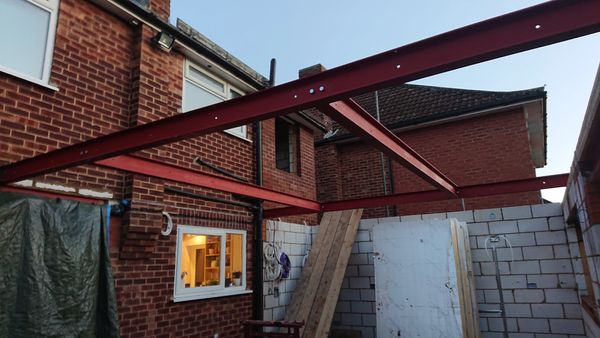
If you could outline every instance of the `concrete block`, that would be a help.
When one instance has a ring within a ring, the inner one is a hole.
[[[571,319],[550,319],[550,325],[553,333],[574,334],[584,334],[583,320]]]
[[[350,303],[349,301],[338,301],[336,305],[335,312],[340,313],[346,313],[351,312]]]
[[[477,244],[477,237],[475,236],[470,236],[469,239],[470,248],[472,249],[476,249],[478,247]]]
[[[471,250],[471,257],[473,262],[484,262],[491,261],[491,253],[488,254],[485,249],[473,249],[475,250]]]
[[[576,291],[572,289],[546,289],[545,291],[546,299],[547,303],[570,303],[574,304],[580,302]]]
[[[514,291],[515,303],[542,303],[545,299],[543,290],[531,289],[516,289]]]
[[[292,244],[300,243],[299,242],[297,238],[297,234],[295,232],[287,231],[285,232],[284,233],[284,242]]]
[[[562,230],[566,227],[564,219],[562,216],[557,216],[555,217],[549,217],[548,220],[549,229],[552,230]]]
[[[567,241],[570,243],[576,243],[578,242],[575,228],[567,228],[566,232],[567,234]]]
[[[540,268],[539,263],[536,259],[532,261],[520,261],[510,262],[510,268],[511,274],[539,274],[540,272]]]
[[[559,274],[559,279],[560,287],[563,288],[577,288],[575,277],[573,274]]]
[[[538,334],[537,333],[536,338],[573,338],[577,338],[573,336],[568,337],[570,336],[567,335],[559,334]],[[587,337],[583,337],[581,338],[585,338]]]
[[[488,318],[488,323],[489,331],[497,331],[502,332],[504,331],[504,327],[502,318]]]
[[[353,301],[351,303],[351,312],[354,313],[364,313],[369,314],[374,313],[374,311],[373,307],[374,303],[373,302]]]
[[[402,222],[409,221],[418,221],[422,220],[421,215],[409,215],[407,216],[400,216]]]
[[[505,309],[507,318],[508,317],[531,317],[532,313],[531,312],[530,304],[505,304]]]
[[[489,332],[482,332],[482,338],[504,338],[504,337],[503,333],[497,332],[493,332],[487,331]]]
[[[533,217],[543,217],[558,216],[562,216],[562,208],[560,203],[549,203],[547,204],[541,204],[533,205],[531,206],[532,212]]]
[[[488,331],[488,325],[487,318],[479,318],[479,325],[480,331]]]
[[[360,292],[360,297],[362,301],[369,301],[373,302],[376,300],[375,295],[375,290],[373,289],[361,289]]]
[[[272,295],[266,295],[264,299],[264,304],[265,308],[274,308],[279,306],[278,298],[276,298]]]
[[[492,262],[482,262],[480,263],[481,269],[481,273],[484,275],[495,275],[496,273],[495,264]],[[498,267],[501,275],[505,275],[510,273],[509,266],[508,262],[498,262]]]
[[[522,247],[523,257],[525,260],[538,259],[554,259],[554,251],[552,246],[534,246],[530,247]]]
[[[349,264],[357,265],[366,264],[368,263],[367,253],[361,253],[359,254],[352,254],[350,255]]]
[[[515,233],[519,232],[518,226],[517,225],[517,221],[498,221],[496,222],[490,222],[488,223],[490,232],[492,234],[500,234]]]
[[[581,256],[579,250],[579,244],[577,243],[569,243],[568,246],[568,253],[564,253],[564,254],[568,254],[568,257],[564,257],[565,258],[580,258]],[[556,254],[556,247],[555,249],[555,256]],[[564,258],[563,257],[559,257],[562,258]]]
[[[493,276],[476,276],[475,279],[476,287],[479,289],[497,289],[497,285],[496,278]]]
[[[278,231],[279,232],[285,232],[290,231],[290,223],[284,222],[276,222],[276,228]]]
[[[467,211],[449,212],[446,214],[448,219],[453,218],[458,220],[458,221],[470,223],[468,222],[474,222],[474,216],[473,211],[469,210],[470,211]]]
[[[528,275],[527,278],[527,282],[529,283],[533,283],[535,284],[535,288],[555,288],[558,284],[558,279],[557,275]]]
[[[292,223],[290,226],[290,231],[298,233],[304,233],[304,227],[306,227],[302,224],[296,224]]]
[[[567,318],[571,318],[575,319],[582,318],[582,312],[581,305],[579,304],[563,304],[566,319]]]
[[[511,332],[509,333],[508,334],[508,338],[534,338],[538,336],[531,333],[523,333]]]
[[[481,302],[486,302],[485,296],[484,295],[484,291],[494,291],[492,290],[476,290],[475,292],[476,300],[478,303]]]
[[[481,273],[480,263],[472,263],[473,275],[478,276],[479,276],[483,273]]]
[[[521,206],[509,207],[502,208],[502,214],[504,219],[507,220],[520,219],[531,218],[532,214],[531,209],[529,205],[525,206]]]
[[[429,214],[425,214],[421,215],[422,219],[425,220],[442,220],[447,218],[446,213],[433,213]]]
[[[370,232],[365,230],[360,230],[362,231],[358,231],[356,237],[355,241],[358,242],[366,242],[371,241]]]
[[[378,221],[379,224],[386,223],[395,223],[400,222],[400,217],[398,216],[393,216],[391,217],[379,218]]]
[[[502,220],[502,214],[501,209],[496,208],[494,209],[489,209],[475,210],[474,213],[474,218],[475,222],[479,222],[496,221]]]
[[[375,329],[376,328],[368,327],[363,327],[365,326],[358,328],[360,331],[361,332],[360,335],[361,338],[376,338]]]
[[[362,317],[360,314],[354,313],[343,313],[342,316],[341,321],[342,325],[355,326],[363,325],[362,324]]]
[[[348,265],[346,269],[345,276],[348,277],[357,277],[358,275],[358,269],[359,265]]]
[[[478,303],[478,306],[479,310],[498,310],[499,308],[498,304],[492,304],[482,303]],[[484,312],[480,313],[480,317],[486,317],[488,318],[492,317],[499,318],[500,316],[500,314],[496,313],[482,313]]]
[[[573,255],[572,257],[572,253],[570,251],[569,245],[563,244],[559,245],[555,245],[553,246],[555,257],[556,258],[574,258],[578,256],[579,255]]]
[[[507,330],[510,332],[515,332],[519,331],[519,329],[517,323],[517,318],[507,318],[506,320],[507,326]],[[510,333],[509,334],[510,336]]]
[[[501,283],[502,289],[513,289],[526,288],[527,286],[526,280],[526,276],[524,275],[512,275],[508,276],[501,276]]]
[[[264,308],[263,313],[264,320],[270,321],[273,320],[273,310],[271,309],[265,309]]]
[[[370,285],[369,278],[365,277],[353,277],[349,278],[349,284],[351,289],[369,289]]]
[[[358,242],[354,242],[352,246],[351,253],[351,254],[355,254],[359,253],[359,251]]]
[[[373,242],[360,242],[358,243],[359,247],[359,252],[362,253],[372,253],[373,251]]]
[[[548,223],[546,218],[534,218],[532,219],[526,219],[518,220],[518,225],[520,233],[521,232],[527,232],[544,231],[548,230]]]
[[[566,273],[573,272],[573,268],[571,264],[571,259],[555,259],[553,260],[541,260],[540,263],[542,273]]]
[[[360,276],[365,276],[367,277],[374,276],[374,266],[372,265],[360,265],[359,267],[358,265],[359,275]]]
[[[522,252],[521,248],[517,247],[518,248],[498,248],[497,251],[497,255],[498,261],[511,261],[522,260],[523,258]]]
[[[374,224],[378,224],[379,223],[377,218],[374,218],[370,219],[361,219],[360,223],[359,224],[359,229],[363,230],[364,229],[371,228]]]
[[[548,319],[535,319],[519,318],[518,321],[519,326],[522,332],[533,333],[550,333],[549,328]]]
[[[362,325],[375,327],[376,325],[376,315],[374,314],[362,314],[362,323],[364,324]]]
[[[490,250],[492,246],[492,244],[489,240],[490,236],[488,235],[484,235],[486,236],[477,236],[478,247],[480,248],[484,248],[487,246]],[[502,241],[494,243],[494,246],[498,248],[504,248],[509,246],[505,244],[507,243],[506,242],[502,240]]]
[[[280,294],[279,301],[279,305],[281,306],[285,306],[289,305],[291,300],[292,292],[286,292],[282,294]]]
[[[285,308],[283,307],[273,308],[273,320],[277,321],[282,320],[284,319],[285,315]]]
[[[536,243],[534,233],[520,233],[516,234],[510,234],[506,235],[506,237],[513,247],[526,246],[532,246],[536,245]]]
[[[565,244],[567,243],[566,235],[564,231],[548,231],[544,232],[536,232],[535,235],[536,239],[536,243],[539,245]]]
[[[540,318],[564,318],[563,308],[561,304],[531,304],[531,308],[533,317]]]
[[[468,223],[467,225],[468,229],[468,232],[470,236],[477,235],[488,235],[489,233],[488,224],[486,223]]]
[[[478,301],[484,302],[490,304],[497,303],[501,302],[499,300],[499,291],[496,289],[491,289],[487,290],[477,290],[477,293],[482,292],[485,298],[479,299],[479,297],[478,296]]]
[[[360,299],[360,291],[356,289],[342,289],[339,296],[339,300],[354,300],[359,301]]]

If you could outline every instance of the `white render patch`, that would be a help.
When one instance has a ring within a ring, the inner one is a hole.
[[[102,192],[89,189],[82,189],[84,188],[78,190],[79,194],[86,196],[104,199],[109,199],[113,198],[113,194],[109,192]]]
[[[20,181],[13,183],[14,185],[26,187],[32,187],[33,185],[33,180],[24,180]]]
[[[65,192],[71,192],[73,193],[77,191],[74,187],[69,187],[57,184],[48,183],[40,182],[35,182],[35,187],[49,190]]]

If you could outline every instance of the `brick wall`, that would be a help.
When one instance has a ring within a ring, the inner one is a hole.
[[[467,185],[535,177],[535,168],[531,158],[525,117],[521,108],[486,116],[412,130],[398,134],[400,138],[459,185]],[[324,185],[319,187],[319,198],[324,200],[341,191],[344,198],[356,198],[383,194],[382,166],[379,152],[368,145],[357,142],[337,145],[336,151],[332,150],[333,145],[327,144],[318,146],[317,176]],[[464,201],[466,210],[536,203],[540,203],[540,194],[535,192],[468,199]],[[397,163],[393,163],[394,193],[429,190],[433,189],[429,184]],[[409,204],[394,207],[398,215],[406,215],[429,212],[457,211],[463,209],[459,200],[449,200],[436,202]],[[386,208],[365,209],[365,217],[382,217],[387,216]],[[339,172],[330,169],[335,164],[340,166]],[[334,156],[337,151],[337,160],[333,160],[328,156]]]
[[[499,264],[506,312],[509,337],[552,337],[556,338],[585,337],[578,298],[586,292],[574,229],[565,227],[560,204],[544,204],[469,211],[405,216],[362,220],[339,297],[334,318],[334,328],[360,331],[363,337],[374,337],[376,332],[375,297],[375,277],[373,271],[373,248],[370,231],[377,223],[414,220],[455,218],[468,223],[479,309],[499,309],[499,291],[496,281],[494,265],[485,251],[485,239],[491,234],[502,234],[512,243],[512,251],[504,245],[498,249]],[[480,327],[484,337],[502,337],[503,327],[499,314],[481,314]]]

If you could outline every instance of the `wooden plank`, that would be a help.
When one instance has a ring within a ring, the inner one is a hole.
[[[478,307],[476,297],[476,290],[474,278],[472,258],[471,257],[471,250],[469,238],[468,229],[466,223],[460,223],[462,230],[464,246],[465,246],[465,255],[464,259],[466,263],[467,267],[467,280],[469,296],[469,301],[466,306],[470,305],[471,313],[471,317],[473,332],[473,337],[478,338],[482,335],[479,326],[479,318]]]
[[[460,252],[461,248],[457,232],[458,232],[457,227],[455,221],[450,223],[451,234],[451,238],[454,256],[454,260],[456,271],[456,277],[457,287],[461,317],[463,337],[468,338],[467,325],[467,321],[465,315],[466,314],[464,292],[464,280],[463,282],[464,269]]]
[[[335,230],[343,212],[333,212],[327,223],[322,220],[317,238],[316,250],[311,252],[307,261],[307,265],[303,268],[299,282],[296,285],[296,290],[304,290],[298,293],[294,292],[290,306],[290,310],[286,313],[285,320],[290,321],[294,320],[306,322],[319,285],[321,275],[325,267],[326,258],[329,253],[329,248],[335,234]]]
[[[320,320],[320,318],[327,295],[330,291],[329,287],[331,282],[332,273],[335,267],[343,241],[344,235],[352,214],[352,210],[347,210],[342,212],[341,218],[334,228],[335,232],[329,247],[329,251],[325,257],[324,255],[324,266],[323,273],[319,277],[318,287],[315,291],[315,296],[310,308],[307,320],[303,332],[303,337],[316,337],[315,333]]]
[[[315,337],[328,337],[330,332],[331,325],[337,302],[345,273],[359,226],[360,220],[364,209],[358,209],[353,211],[345,233],[342,245],[334,269],[328,294],[327,293],[325,302]]]

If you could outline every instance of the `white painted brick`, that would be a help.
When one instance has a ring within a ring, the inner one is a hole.
[[[368,289],[370,286],[369,278],[365,277],[350,277],[349,280],[350,288],[353,289]]]
[[[564,231],[547,231],[545,232],[539,232],[535,233],[536,241],[538,245],[564,244],[567,243],[566,237]]]
[[[531,218],[532,216],[531,210],[530,206],[526,205],[528,206],[522,206],[508,207],[502,208],[502,212],[504,220],[520,219]]]
[[[488,235],[489,231],[487,223],[469,223],[467,224],[469,235]]]
[[[379,218],[378,221],[379,224],[388,223],[395,223],[400,222],[400,217],[398,216],[391,216],[393,217],[389,217]]]
[[[510,266],[511,274],[536,274],[540,273],[540,269],[539,262],[537,261],[516,261],[514,262],[510,262]]]
[[[354,239],[358,242],[364,242],[371,241],[370,233],[371,232],[362,230],[357,232],[356,239]]]
[[[579,301],[578,296],[576,291],[572,289],[545,289],[546,301],[549,303],[578,303]]]
[[[361,300],[365,301],[369,301],[373,302],[376,300],[375,297],[375,290],[373,289],[361,289],[360,292],[360,296]]]
[[[545,218],[535,218],[531,219],[528,219],[518,220],[518,225],[520,233],[521,232],[527,232],[544,231],[548,230],[548,226],[547,219]]]
[[[561,288],[577,288],[575,277],[573,274],[559,274],[558,277],[559,277],[559,281]]]
[[[481,210],[475,210],[474,213],[474,219],[476,222],[497,221],[502,220],[502,216],[501,209],[483,209]]]
[[[552,260],[544,260],[540,261],[541,273],[564,273],[573,272],[570,259],[556,259]]]
[[[514,291],[515,302],[520,303],[540,303],[544,301],[544,293],[542,290],[530,289],[518,289]]]
[[[552,332],[556,333],[573,334],[584,334],[583,322],[581,320],[573,319],[550,319],[550,323]]]
[[[418,221],[422,220],[421,215],[410,215],[406,216],[401,216],[401,220],[402,222],[413,221]]]
[[[475,279],[476,283],[475,283],[477,288],[480,289],[497,289],[497,285],[496,278],[493,276],[476,276]]]
[[[518,323],[520,328],[523,332],[538,333],[550,333],[549,329],[548,320],[544,319],[533,319],[519,318]]]
[[[507,318],[508,317],[531,317],[531,313],[530,304],[505,304],[505,309]]]
[[[447,212],[447,218],[454,218],[462,222],[474,222],[474,218],[473,211],[469,210],[469,211]]]
[[[578,255],[574,255],[572,256],[569,250],[569,247],[570,246],[562,244],[564,245],[554,245],[554,248],[555,258],[565,258],[578,257]]]
[[[425,214],[421,215],[423,220],[442,220],[447,218],[445,213],[432,213],[430,214]]]
[[[554,251],[552,246],[534,246],[532,247],[523,247],[522,250],[523,254],[523,258],[527,260],[534,259],[550,259],[554,258]]]
[[[521,233],[517,234],[509,234],[505,236],[513,247],[524,246],[531,246],[536,245],[534,233]]]
[[[373,313],[373,302],[356,301],[352,301],[351,304],[351,312],[356,313]]]
[[[360,276],[365,276],[367,277],[374,276],[374,265],[361,265],[359,266],[358,267]]]
[[[372,253],[373,251],[373,242],[359,242],[359,252],[362,253]]]
[[[565,228],[565,224],[564,219],[562,216],[559,216],[555,217],[549,217],[548,219],[549,229],[552,230],[562,230]]]
[[[533,317],[540,318],[564,318],[563,308],[561,304],[532,304],[531,307]]]
[[[496,273],[495,263],[491,262],[482,262],[483,263],[480,263],[482,275],[495,275]],[[508,262],[498,262],[498,267],[501,275],[505,275],[510,273],[509,266]]]
[[[511,289],[526,288],[527,285],[526,280],[526,276],[524,275],[513,275],[509,276],[501,276],[501,283],[502,289]]]
[[[581,305],[579,304],[563,304],[564,309],[566,318],[582,318],[582,314]]]
[[[541,204],[533,205],[531,206],[532,210],[532,213],[533,217],[543,217],[558,216],[562,216],[562,211],[561,204],[559,203],[550,203],[548,204]]]
[[[519,232],[516,221],[499,221],[495,222],[489,222],[489,229],[491,234],[501,234],[514,233]]]
[[[558,283],[558,279],[557,275],[528,275],[527,278],[528,283],[535,283],[537,288],[553,288],[557,287]]]

